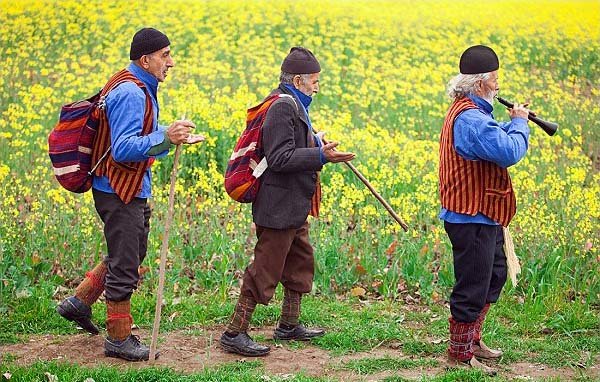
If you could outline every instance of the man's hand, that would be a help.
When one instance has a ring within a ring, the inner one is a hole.
[[[168,137],[171,142],[176,145],[179,145],[183,143],[187,143],[190,136],[191,129],[196,127],[193,122],[186,120],[179,120],[174,122],[170,125],[166,131]]]
[[[202,142],[205,140],[205,136],[201,134],[190,134],[185,142],[187,144],[195,144],[201,142]]]
[[[523,118],[527,120],[530,111],[525,107],[529,105],[527,104],[522,104],[514,103],[513,108],[509,109],[509,114],[511,119],[518,118],[518,117]]]
[[[336,163],[341,162],[346,162],[350,161],[356,157],[354,153],[336,151],[335,148],[338,144],[338,142],[328,142],[322,147],[323,153],[328,162]]]

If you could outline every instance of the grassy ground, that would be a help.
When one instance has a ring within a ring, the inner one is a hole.
[[[408,304],[402,301],[359,300],[353,297],[340,300],[328,297],[308,296],[304,302],[302,318],[307,324],[325,327],[328,333],[310,344],[293,342],[284,346],[299,353],[314,346],[328,352],[336,362],[331,362],[323,379],[308,375],[271,376],[276,380],[308,381],[333,380],[365,380],[376,377],[386,381],[394,381],[394,371],[411,370],[423,380],[444,381],[480,380],[481,373],[442,369],[448,330],[448,308],[442,304]],[[549,369],[548,376],[536,380],[591,380],[599,376],[594,367],[600,359],[600,345],[598,311],[588,311],[574,304],[571,309],[563,312],[564,318],[549,317],[541,308],[537,313],[534,305],[507,294],[490,312],[484,330],[484,337],[489,344],[503,349],[505,354],[496,367],[500,369],[500,380],[515,378],[515,372],[510,369],[522,363]],[[106,366],[91,371],[85,367],[48,362],[24,366],[9,354],[4,355],[3,372],[10,371],[17,380],[32,380],[46,372],[59,376],[59,380],[75,381],[84,376],[105,381],[118,375],[125,380],[153,380],[159,376],[165,380],[215,381],[220,380],[252,380],[268,373],[263,370],[261,360],[255,362],[214,365],[200,373],[185,374],[172,370],[157,369],[131,370],[125,373]],[[233,308],[232,301],[220,301],[208,295],[197,295],[175,301],[167,295],[160,335],[183,330],[191,336],[200,335],[207,328],[223,328]],[[39,334],[60,334],[75,333],[73,326],[53,312],[55,302],[49,295],[47,299],[37,298],[20,305],[21,309],[0,323],[1,340],[4,344],[25,342]],[[143,290],[133,297],[135,323],[143,329],[151,329],[153,317],[153,298]],[[258,306],[252,325],[259,327],[275,325],[279,312],[280,292],[273,304],[266,307]],[[95,321],[102,322],[104,315],[103,304],[97,304],[94,313]],[[254,337],[273,346],[278,345],[266,334],[259,334]],[[351,357],[366,352],[371,354],[360,358]],[[376,349],[387,349],[385,353],[377,354]],[[434,371],[436,376],[429,375],[426,370]],[[336,374],[347,372],[341,379]]]

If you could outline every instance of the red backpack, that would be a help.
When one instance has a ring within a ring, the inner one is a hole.
[[[262,150],[262,127],[267,113],[273,102],[282,97],[289,97],[293,99],[290,95],[284,94],[278,94],[269,97],[258,105],[247,110],[246,127],[236,144],[227,166],[224,183],[226,191],[231,198],[242,203],[250,203],[254,201],[258,192],[260,185],[260,177],[268,167],[266,159]]]
[[[107,156],[110,151],[110,147],[100,158],[94,167],[91,167],[93,154],[94,143],[97,133],[101,116],[104,111],[104,101],[109,92],[117,86],[124,82],[129,81],[135,82],[135,77],[129,71],[120,76],[113,76],[101,91],[87,99],[67,104],[62,106],[57,124],[51,131],[48,138],[49,155],[57,181],[66,189],[76,193],[82,193],[87,191],[91,188],[93,179],[92,174]],[[142,85],[138,80],[135,84]]]

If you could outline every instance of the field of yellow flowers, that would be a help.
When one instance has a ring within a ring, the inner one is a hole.
[[[63,190],[54,179],[47,153],[47,135],[56,122],[60,105],[95,94],[112,74],[127,65],[130,39],[140,27],[152,26],[168,34],[176,66],[159,90],[160,122],[165,125],[185,114],[208,138],[205,144],[184,148],[177,186],[177,203],[171,243],[168,282],[183,294],[214,290],[224,299],[251,255],[250,208],[229,200],[222,187],[224,167],[237,137],[244,126],[245,112],[277,85],[280,63],[292,45],[308,46],[322,62],[321,90],[311,107],[312,121],[332,139],[340,141],[342,150],[357,152],[356,166],[412,227],[405,234],[349,170],[340,165],[327,165],[322,174],[324,201],[321,219],[312,223],[312,236],[316,251],[316,292],[342,294],[359,285],[370,294],[394,299],[405,292],[429,301],[445,298],[452,281],[451,250],[438,217],[437,179],[438,135],[449,100],[445,95],[445,84],[458,70],[458,57],[467,46],[482,43],[493,47],[500,58],[500,94],[510,100],[529,101],[538,115],[561,124],[557,135],[549,137],[533,124],[528,156],[510,170],[516,189],[519,211],[511,227],[524,272],[518,287],[509,290],[531,300],[541,299],[550,316],[570,300],[585,305],[600,305],[600,178],[598,159],[600,148],[600,4],[596,1],[509,1],[479,2],[433,1],[167,1],[144,2],[0,1],[0,10],[0,210],[0,314],[8,314],[20,301],[41,294],[50,296],[56,287],[69,284],[101,257],[105,244],[90,194],[76,195]],[[154,165],[154,210],[148,264],[154,277],[168,195],[168,176],[173,162],[171,156]],[[504,121],[509,115],[497,104],[495,116]]]

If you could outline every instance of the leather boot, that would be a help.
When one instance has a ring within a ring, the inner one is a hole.
[[[487,346],[481,339],[478,343],[473,343],[473,348],[472,346],[474,356],[485,359],[494,360],[499,359],[503,354],[502,350],[496,349],[492,349]]]
[[[253,341],[251,337],[245,332],[241,332],[233,335],[226,332],[221,335],[220,343],[224,350],[241,355],[254,357],[267,355],[270,351],[270,347],[259,344]]]
[[[149,360],[150,348],[140,342],[139,337],[134,335],[129,335],[125,340],[116,340],[109,337],[106,338],[104,344],[105,351],[104,349],[105,356],[124,359],[130,361],[145,361]],[[159,352],[156,352],[155,359],[159,358]]]
[[[75,296],[71,296],[62,301],[56,308],[56,310],[61,316],[70,321],[72,321],[91,334],[96,335],[100,333],[98,329],[91,320],[92,316],[91,308],[85,304]]]
[[[104,282],[107,270],[106,264],[102,261],[90,271],[86,273],[86,277],[77,287],[74,296],[69,297],[64,300],[56,307],[56,311],[67,320],[72,321],[91,334],[95,335],[99,334],[98,328],[91,320],[92,314],[91,309],[91,305],[96,302],[104,290]]]
[[[305,341],[310,340],[314,338],[323,336],[325,333],[324,329],[318,328],[307,328],[301,324],[291,327],[287,327],[281,324],[280,323],[274,332],[273,338],[277,340],[294,340]]]
[[[478,361],[477,358],[473,357],[471,359],[463,361],[450,357],[449,356],[447,362],[449,367],[454,368],[469,368],[483,371],[486,375],[490,376],[494,376],[497,374],[496,370]]]

